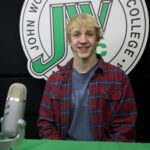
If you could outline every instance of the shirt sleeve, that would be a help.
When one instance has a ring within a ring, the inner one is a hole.
[[[53,103],[53,98],[54,94],[53,91],[54,91],[52,86],[51,88],[51,80],[49,80],[51,79],[47,80],[45,87],[44,92],[40,106],[39,111],[39,116],[38,120],[37,125],[39,128],[39,134],[40,138],[55,139],[59,140],[60,138],[61,140],[61,136],[57,126],[56,119],[54,111],[54,107],[55,107]]]
[[[124,74],[123,76],[123,80],[121,90],[121,98],[117,104],[116,105],[114,110],[112,124],[112,128],[111,139],[114,141],[123,141],[130,142],[135,141],[136,137],[136,126],[137,112],[137,108],[136,104],[132,87],[130,82],[128,76]]]

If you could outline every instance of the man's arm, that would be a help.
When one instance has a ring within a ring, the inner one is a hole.
[[[111,135],[112,140],[115,141],[125,141],[130,142],[135,141],[136,135],[136,126],[137,112],[137,108],[136,103],[134,98],[134,94],[129,79],[125,74],[124,77],[121,92],[121,99],[116,105],[114,111],[112,123],[113,123],[113,127]]]
[[[56,124],[56,117],[54,112],[54,108],[55,106],[53,104],[53,100],[52,100],[54,95],[56,94],[52,92],[55,90],[51,89],[51,86],[50,81],[47,81],[44,92],[42,100],[40,105],[39,112],[39,118],[37,124],[39,128],[39,134],[40,138],[57,139],[61,139],[61,137]]]

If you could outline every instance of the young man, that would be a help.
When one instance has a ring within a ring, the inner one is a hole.
[[[106,141],[135,141],[135,126],[137,114],[137,110],[131,85],[127,75],[119,68],[109,64],[103,61],[100,55],[96,55],[96,48],[99,41],[102,38],[99,26],[96,20],[93,16],[83,14],[75,17],[67,24],[67,38],[73,52],[73,57],[65,66],[61,67],[59,65],[59,70],[51,75],[47,81],[42,101],[40,107],[38,125],[41,138],[75,140],[82,140],[93,141],[97,140]]]

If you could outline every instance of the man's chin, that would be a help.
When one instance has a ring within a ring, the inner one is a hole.
[[[78,56],[80,57],[78,58],[84,59],[85,59],[85,60],[89,58],[89,55],[87,54],[83,54]]]

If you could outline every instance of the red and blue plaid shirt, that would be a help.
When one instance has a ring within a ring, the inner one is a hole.
[[[137,109],[132,88],[128,77],[121,69],[110,64],[106,63],[100,59],[98,64],[98,68],[93,76],[90,81],[89,86],[90,106],[90,110],[91,126],[93,134],[96,140],[107,141],[135,141],[136,132],[135,127],[137,115]],[[40,105],[38,125],[39,129],[39,134],[41,138],[58,139],[66,139],[70,124],[71,101],[72,95],[72,68],[73,58],[65,66],[61,67],[59,65],[59,70],[51,75],[47,81],[46,84],[42,100]]]

